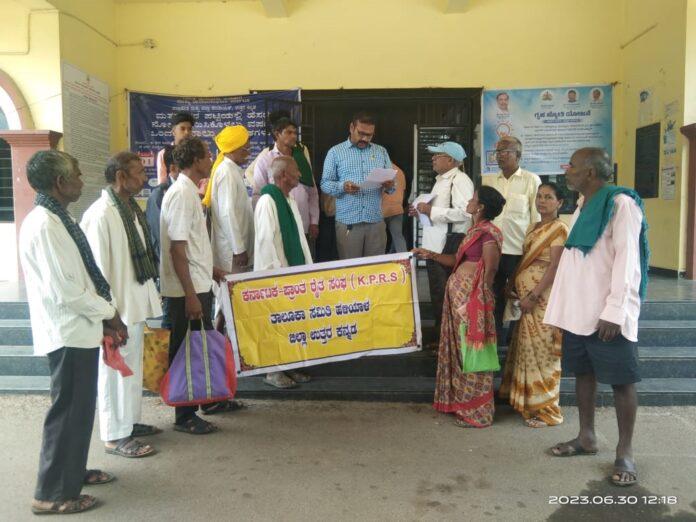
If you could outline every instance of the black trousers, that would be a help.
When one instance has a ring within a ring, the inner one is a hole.
[[[431,300],[435,321],[436,334],[439,336],[442,317],[443,304],[447,281],[451,273],[451,269],[443,266],[433,260],[427,259],[426,264]],[[459,246],[465,234],[457,233],[449,233],[447,237],[445,245],[442,254],[456,254]]]
[[[509,279],[512,277],[521,259],[522,255],[516,255],[502,254],[497,272],[494,281],[494,292],[496,301],[495,306],[495,313],[496,329],[499,335],[502,331],[503,317],[506,302],[505,289]]]
[[[37,483],[35,491],[35,499],[43,501],[63,501],[77,498],[81,492],[86,472],[86,467],[96,407],[99,348],[82,349],[65,347],[48,354],[50,374],[50,389],[51,405],[45,417]]]
[[[185,297],[169,297],[168,300],[170,324],[171,322],[169,350],[169,360],[170,366],[179,349],[185,339],[189,324],[185,311]],[[208,330],[213,329],[212,318],[212,306],[213,296],[211,291],[205,293],[197,294],[202,306],[203,313],[202,320],[191,321],[191,330],[197,330],[203,329]],[[195,415],[198,406],[175,407],[175,424],[183,424]],[[207,405],[208,408],[213,405]]]

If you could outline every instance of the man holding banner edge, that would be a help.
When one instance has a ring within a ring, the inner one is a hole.
[[[288,156],[278,156],[271,164],[270,171],[275,182],[267,185],[261,190],[261,196],[257,203],[254,216],[255,230],[255,244],[254,271],[267,270],[313,263],[311,253],[304,233],[302,221],[297,205],[290,194],[291,190],[298,185],[301,173],[294,159]],[[309,382],[309,376],[298,371],[294,370],[286,372],[276,372],[267,374],[264,380],[266,384],[279,388],[293,388],[299,383]]]

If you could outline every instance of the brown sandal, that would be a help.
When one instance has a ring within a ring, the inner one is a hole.
[[[123,439],[113,448],[107,447],[105,445],[105,453],[120,456],[127,458],[143,458],[154,454],[155,450],[150,446],[128,436],[127,438]],[[147,451],[143,451],[141,451],[147,447]]]
[[[58,515],[80,513],[91,509],[97,505],[97,501],[95,497],[83,494],[77,498],[64,501],[57,501],[53,502],[47,507],[41,507],[38,503],[42,501],[34,500],[31,507],[32,512],[36,515],[45,515],[56,514]]]
[[[87,486],[96,485],[100,485],[105,484],[111,482],[115,480],[115,476],[113,474],[96,469],[87,470],[83,481],[83,485]]]

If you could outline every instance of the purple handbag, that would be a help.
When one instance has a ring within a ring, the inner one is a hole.
[[[215,330],[192,331],[189,324],[186,336],[161,384],[160,392],[163,400],[168,406],[189,406],[200,405],[232,399],[236,393],[237,383],[232,347],[228,338]]]

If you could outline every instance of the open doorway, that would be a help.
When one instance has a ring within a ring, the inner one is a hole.
[[[326,154],[331,147],[347,139],[349,124],[353,115],[362,110],[368,111],[376,118],[376,131],[374,142],[387,148],[392,161],[403,170],[407,181],[405,200],[410,195],[414,172],[414,126],[449,127],[462,127],[461,140],[468,156],[464,165],[466,172],[474,179],[478,173],[474,160],[474,130],[480,119],[480,104],[481,88],[424,88],[420,89],[364,89],[302,90],[302,121],[303,141],[309,146],[316,178],[319,183]],[[335,252],[327,235],[333,221],[322,214],[323,233],[318,246],[317,261],[327,261],[335,259]],[[412,228],[405,223],[404,232],[408,245],[412,245]]]

